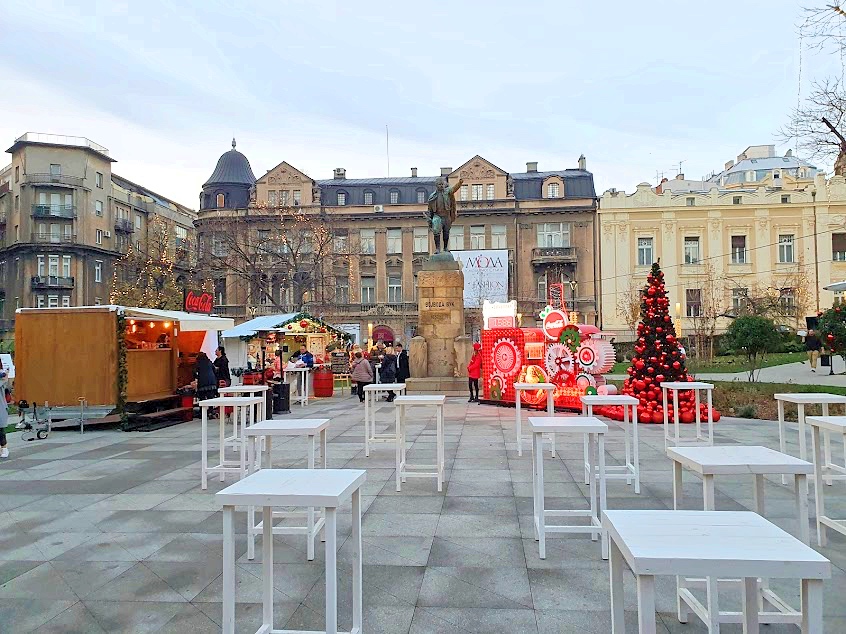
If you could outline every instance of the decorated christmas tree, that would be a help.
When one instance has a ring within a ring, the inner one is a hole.
[[[657,261],[652,267],[641,295],[641,320],[637,327],[637,333],[631,365],[627,371],[629,376],[624,382],[622,393],[639,398],[638,419],[640,423],[662,423],[664,415],[661,382],[687,382],[695,380],[687,373],[684,351],[677,337],[666,292],[663,273]],[[693,392],[685,391],[679,393],[679,421],[685,423],[692,423],[695,419],[695,404]],[[707,419],[707,404],[701,404],[701,420]],[[670,420],[674,419],[673,404],[668,402]],[[715,411],[714,420],[719,418]]]

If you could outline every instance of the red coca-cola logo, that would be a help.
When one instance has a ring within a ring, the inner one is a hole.
[[[564,328],[569,322],[567,316],[562,312],[558,310],[551,310],[545,317],[543,323],[543,328],[544,332],[548,338],[557,341],[559,338]]]
[[[188,291],[185,296],[184,308],[186,312],[210,314],[213,309],[213,295],[207,292],[195,293],[192,291]]]

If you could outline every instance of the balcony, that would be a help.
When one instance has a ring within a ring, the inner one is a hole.
[[[540,266],[548,264],[573,263],[577,263],[577,251],[576,247],[571,246],[567,247],[546,247],[534,248],[532,251],[532,264],[535,266]]]
[[[518,310],[523,316],[523,324],[526,325],[530,324],[532,318],[537,316],[547,305],[547,300],[518,300]],[[568,297],[565,298],[565,305],[568,310],[576,310],[583,314],[586,312],[594,312],[596,309],[596,302],[595,297],[578,297],[574,298]]]
[[[88,148],[103,154],[108,155],[108,149],[84,137],[51,134],[47,133],[27,132],[15,140],[15,143],[25,142],[26,143],[38,143],[52,145],[70,146],[75,147]]]
[[[48,185],[72,187],[84,187],[84,177],[58,175],[47,173],[38,173],[36,174],[26,174],[22,175],[22,182],[31,185]]]
[[[74,234],[57,234],[46,232],[32,232],[32,242],[37,243],[68,244],[76,243],[78,237]]]
[[[49,217],[54,218],[61,218],[72,219],[76,217],[76,208],[72,205],[60,205],[38,204],[32,204],[32,217],[43,218]]]
[[[362,317],[375,316],[416,316],[418,312],[418,306],[417,301],[391,304],[384,303],[372,304],[314,304],[308,306],[308,310],[313,314],[331,316],[358,316]]]
[[[115,231],[118,233],[126,233],[130,234],[134,232],[135,227],[131,220],[124,218],[117,218],[115,221]]]
[[[33,290],[54,288],[59,289],[72,289],[74,286],[74,277],[53,276],[33,276],[31,279],[31,287]]]

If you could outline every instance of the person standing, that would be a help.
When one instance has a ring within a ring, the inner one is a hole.
[[[298,353],[296,353],[297,357],[296,363],[297,367],[313,368],[314,364],[314,358],[313,353],[309,352],[305,344],[302,344]],[[304,390],[306,385],[305,381],[308,381],[308,372],[300,372],[298,378],[298,394],[301,395],[305,394]]]
[[[387,347],[381,358],[381,367],[379,370],[380,381],[383,383],[394,383],[396,380],[397,364],[397,357],[393,352],[393,348]],[[393,402],[396,396],[394,390],[388,390],[387,402]]]
[[[817,362],[819,358],[822,345],[821,341],[813,329],[809,329],[805,338],[805,346],[812,373],[816,371]]]
[[[9,453],[5,429],[8,424],[8,402],[5,396],[6,371],[0,371],[0,387],[4,393],[4,397],[0,406],[0,458],[9,458]]]
[[[218,396],[218,389],[217,378],[215,372],[215,368],[208,356],[203,352],[198,352],[194,373],[197,384],[197,397],[199,401],[210,399]]]
[[[470,398],[468,402],[479,402],[479,380],[481,376],[482,357],[481,352],[481,344],[477,342],[473,344],[473,353],[467,367],[468,375],[468,383],[470,394]]]
[[[229,367],[229,362],[223,346],[219,346],[215,352],[216,357],[213,363],[215,368],[216,375],[219,382],[223,382],[225,387],[229,387],[231,384],[231,377]]]
[[[401,344],[396,344],[395,349],[397,360],[396,382],[403,383],[410,377],[410,365],[408,353]]]
[[[356,383],[356,393],[361,403],[365,400],[364,388],[375,380],[372,367],[369,361],[363,358],[362,351],[356,352],[351,371],[351,380]]]

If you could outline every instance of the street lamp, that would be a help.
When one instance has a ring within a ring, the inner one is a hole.
[[[677,302],[675,306],[676,312],[676,325],[675,323],[676,330],[676,334],[677,338],[681,338],[682,334],[682,322],[681,303]]]
[[[368,330],[368,350],[372,349],[373,345],[373,329],[374,327],[372,322],[368,322],[368,326],[367,324]]]

